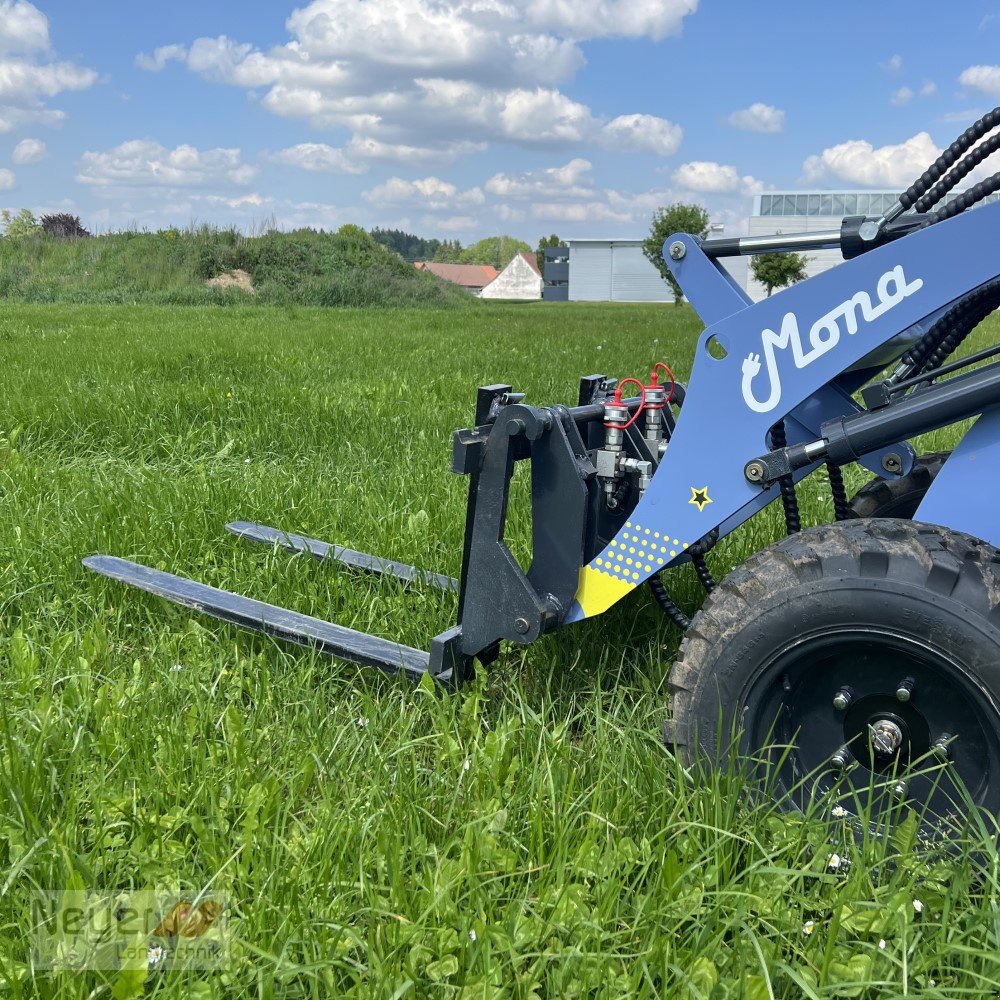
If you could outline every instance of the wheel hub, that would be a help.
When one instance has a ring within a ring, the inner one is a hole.
[[[902,744],[904,738],[902,728],[889,718],[881,718],[868,726],[871,748],[877,754],[884,757],[895,757]]]
[[[772,660],[768,671],[760,677],[750,713],[755,721],[748,735],[756,746],[795,747],[780,766],[784,787],[817,787],[800,780],[808,773],[821,774],[818,786],[865,795],[873,780],[889,794],[927,803],[929,813],[941,817],[954,813],[959,779],[981,806],[1000,812],[1000,731],[979,693],[947,656],[927,644],[890,632],[848,627],[799,639]]]

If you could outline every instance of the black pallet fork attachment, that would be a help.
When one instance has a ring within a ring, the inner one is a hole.
[[[253,630],[367,667],[373,667],[389,673],[401,673],[418,681],[429,669],[430,654],[411,647],[203,584],[112,556],[96,555],[83,559],[85,566],[96,573],[231,624]],[[451,678],[442,673],[437,679],[446,682]]]
[[[99,574],[234,625],[247,628],[351,662],[416,679],[428,673],[438,682],[456,686],[474,675],[474,660],[487,664],[496,657],[501,640],[527,644],[559,627],[577,592],[579,570],[598,549],[599,486],[583,435],[604,417],[603,397],[615,384],[599,375],[582,379],[578,406],[538,409],[522,403],[523,397],[504,384],[479,389],[475,426],[454,433],[451,471],[469,477],[469,492],[461,580],[270,527],[240,521],[227,524],[227,530],[243,539],[345,566],[349,569],[459,594],[459,624],[434,637],[427,652],[111,556],[97,555],[84,559],[84,566]],[[515,464],[527,460],[531,466],[532,562],[524,571],[503,540],[510,486]],[[627,401],[633,411],[642,404],[639,398]],[[642,440],[633,442],[643,458]]]

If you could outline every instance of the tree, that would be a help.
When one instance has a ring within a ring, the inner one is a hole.
[[[809,259],[803,255],[794,253],[772,253],[751,257],[750,267],[754,278],[767,288],[767,296],[770,297],[774,288],[782,288],[807,278],[806,269]]]
[[[501,271],[519,253],[532,253],[532,248],[527,243],[507,235],[500,235],[480,240],[468,247],[461,255],[461,262],[470,264],[491,265]]]
[[[544,259],[544,250],[552,248],[563,247],[567,244],[555,234],[553,234],[548,237],[540,237],[536,253],[537,259],[540,267]]]
[[[371,235],[376,241],[392,250],[409,262],[434,259],[441,245],[441,241],[434,239],[425,239],[401,230],[376,228],[371,230]]]
[[[44,215],[41,218],[41,228],[43,232],[58,239],[67,239],[88,237],[92,235],[83,227],[79,217],[66,213]]]
[[[709,224],[709,215],[703,207],[693,204],[675,203],[669,206],[657,209],[653,217],[649,236],[643,242],[643,252],[647,258],[657,269],[673,290],[675,305],[679,305],[682,298],[682,290],[665,263],[663,256],[663,245],[670,236],[680,233],[685,233],[702,238],[707,235]]]
[[[6,209],[0,212],[0,222],[3,226],[5,236],[9,238],[23,238],[35,234],[41,230],[37,220],[29,209],[21,209],[16,216]]]
[[[453,241],[445,240],[439,247],[434,255],[433,260],[439,263],[461,263],[463,251],[460,241],[457,239]]]

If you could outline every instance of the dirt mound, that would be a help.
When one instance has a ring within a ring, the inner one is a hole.
[[[205,283],[207,287],[224,289],[231,288],[237,288],[252,295],[256,294],[251,277],[247,272],[241,269],[234,269],[222,273],[214,278],[208,279]]]

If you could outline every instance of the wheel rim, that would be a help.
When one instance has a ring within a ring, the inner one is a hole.
[[[900,801],[907,801],[942,820],[963,814],[957,776],[978,807],[1000,814],[1000,714],[986,694],[955,661],[931,645],[885,631],[851,628],[804,636],[777,653],[751,683],[742,700],[744,734],[751,752],[764,751],[760,764],[800,807],[816,788],[866,798],[873,784]],[[801,781],[812,773],[817,781]]]

